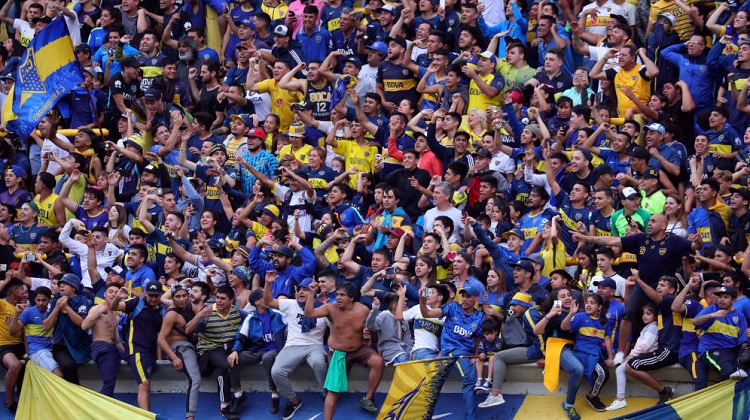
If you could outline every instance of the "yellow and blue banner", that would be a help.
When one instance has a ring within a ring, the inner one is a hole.
[[[24,379],[15,419],[19,420],[54,419],[66,420],[73,419],[97,419],[162,420],[161,416],[98,393],[92,390],[70,383],[30,361],[26,365]]]
[[[458,357],[441,358],[413,361],[402,363],[396,365],[393,379],[389,391],[378,416],[377,420],[422,419],[431,419],[434,411],[436,402],[444,383]]]
[[[9,98],[3,111],[3,120],[7,130],[15,133],[24,140],[35,129],[38,123],[64,95],[84,81],[82,70],[75,57],[72,41],[64,19],[58,17],[45,27],[30,43],[22,56],[16,72],[15,82],[9,94]]]
[[[741,381],[727,380],[704,389],[658,405],[620,417],[617,419],[648,420],[679,419],[750,419],[750,377]]]

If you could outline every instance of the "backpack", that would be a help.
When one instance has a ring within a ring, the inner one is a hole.
[[[518,347],[529,347],[532,343],[532,337],[525,331],[523,324],[519,318],[515,316],[510,316],[505,319],[501,331],[502,349],[508,349]]]

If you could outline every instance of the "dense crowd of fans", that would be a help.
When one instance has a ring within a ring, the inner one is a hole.
[[[5,369],[6,408],[15,412],[14,389],[21,379],[24,357],[76,384],[78,366],[92,359],[102,373],[102,393],[112,397],[121,360],[126,360],[138,385],[138,406],[149,410],[150,378],[162,358],[187,375],[186,417],[194,418],[201,378],[218,371],[220,413],[237,419],[248,396],[242,390],[240,367],[261,363],[268,378],[272,415],[286,402],[282,417],[289,420],[302,404],[290,382],[299,363],[308,363],[325,394],[325,418],[332,418],[340,393],[347,392],[346,369],[356,362],[369,368],[369,388],[359,405],[371,414],[379,411],[374,395],[386,365],[456,355],[467,419],[478,417],[475,392],[489,393],[478,409],[500,405],[507,364],[535,363],[545,368],[545,384],[557,385],[559,368],[569,373],[564,413],[576,420],[575,397],[584,377],[592,385],[585,399],[597,412],[626,408],[626,374],[651,387],[663,403],[675,394],[647,372],[678,363],[686,368],[698,389],[706,387],[711,369],[724,379],[748,376],[750,237],[750,83],[750,3],[606,0],[592,2],[404,0],[399,3],[306,0],[158,1],[6,2],[0,11],[8,38],[0,52],[1,102],[8,100],[26,45],[55,19],[65,19],[86,82],[62,98],[27,139],[8,131],[0,141],[0,287],[5,298],[0,301],[0,358]],[[608,407],[598,395],[615,366],[618,396]]]

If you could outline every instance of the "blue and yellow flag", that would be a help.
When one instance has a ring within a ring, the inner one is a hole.
[[[414,361],[397,364],[392,383],[385,401],[377,418],[378,420],[421,419],[431,419],[440,391],[457,359],[456,357],[440,358]]]
[[[83,419],[118,419],[141,420],[161,420],[163,417],[115,399],[103,395],[78,385],[70,383],[28,360],[26,367],[24,379],[15,419],[22,420],[48,419],[52,420]]]
[[[697,419],[750,419],[750,378],[746,378],[740,381],[727,380],[704,389],[652,407],[620,417],[614,420],[649,420],[682,419],[688,420]]]
[[[15,83],[8,96],[13,101],[8,100],[3,111],[3,120],[8,131],[12,131],[24,140],[35,129],[38,123],[65,94],[84,81],[82,70],[75,57],[72,41],[63,18],[56,18],[36,35],[23,54],[17,69]]]

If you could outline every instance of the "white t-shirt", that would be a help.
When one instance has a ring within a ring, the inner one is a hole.
[[[503,153],[498,151],[495,155],[493,155],[489,165],[489,169],[503,174],[511,173],[515,172],[516,166],[515,162],[507,155]]]
[[[587,24],[586,31],[593,34],[604,36],[606,36],[607,26],[610,19],[610,15],[614,14],[626,16],[627,12],[621,7],[617,5],[610,0],[609,0],[599,7],[595,2],[587,5],[582,9],[581,14],[582,14],[591,9],[596,9],[599,14],[595,17],[588,16],[586,24]]]
[[[255,109],[255,113],[260,121],[264,121],[271,112],[271,96],[267,93],[257,94],[259,93],[251,93],[249,90],[246,95],[246,99],[254,105]]]
[[[286,317],[287,323],[287,337],[285,347],[296,346],[323,345],[324,336],[325,332],[329,325],[329,320],[326,318],[320,318],[316,319],[316,325],[312,330],[302,333],[302,319],[304,316],[304,309],[300,307],[299,302],[295,299],[279,299],[279,311],[283,313]]]
[[[41,151],[42,158],[48,152],[52,153],[59,158],[62,159],[70,155],[66,150],[65,150],[55,145],[52,141],[48,139],[44,139]],[[50,160],[48,164],[47,172],[54,173],[62,167],[59,164],[52,160]],[[58,139],[67,143],[71,143],[66,137],[59,133],[55,134]]]
[[[364,64],[361,68],[358,77],[361,79],[366,79],[370,80],[373,86],[376,86],[377,79],[377,75],[378,67],[373,67],[368,64]]]
[[[305,190],[293,192],[292,193],[290,188],[277,183],[273,189],[274,194],[279,200],[283,202],[287,192],[291,192],[291,196],[288,205],[293,208],[306,204],[311,205],[315,203],[316,195],[314,192],[312,196],[308,196]],[[303,210],[298,220],[301,231],[312,231],[312,223],[313,215]],[[287,219],[287,223],[291,229],[294,225],[295,217],[292,210],[290,211]]]
[[[449,242],[454,243],[460,243],[459,239],[462,235],[464,226],[461,220],[462,216],[462,211],[453,206],[451,206],[448,210],[442,211],[438,210],[436,206],[426,212],[424,218],[424,230],[429,233],[433,232],[433,226],[435,219],[439,216],[448,216],[453,220],[454,228],[451,237],[449,238]]]
[[[615,296],[624,298],[625,286],[626,279],[618,274],[609,277],[616,282],[617,286],[615,293]],[[588,287],[588,292],[593,293],[597,293],[598,287],[593,284],[602,280],[603,280],[603,276],[600,275],[592,276],[591,283]]]
[[[435,350],[439,349],[439,344],[440,330],[444,323],[445,317],[439,318],[424,318],[421,314],[420,308],[417,304],[403,313],[404,320],[409,321],[414,320],[414,344],[412,348],[412,352],[418,349],[426,349]]]
[[[489,26],[493,26],[503,22],[506,20],[505,7],[506,9],[504,0],[484,0],[485,8],[482,16],[485,22]]]

